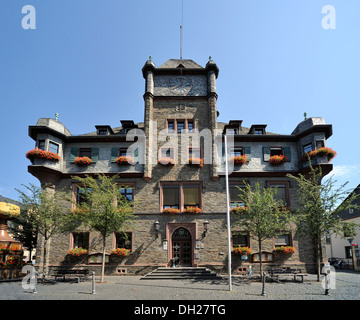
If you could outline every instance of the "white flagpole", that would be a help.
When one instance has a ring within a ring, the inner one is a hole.
[[[227,145],[227,137],[226,133],[224,137],[225,145],[225,168],[226,188],[226,195],[227,215],[227,227],[228,247],[228,275],[229,287],[229,291],[232,291],[231,270],[231,241],[230,220],[230,210],[229,191],[228,170],[228,157],[227,152],[228,154]]]

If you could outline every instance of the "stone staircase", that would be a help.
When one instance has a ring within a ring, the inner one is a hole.
[[[170,280],[183,279],[215,279],[222,279],[217,274],[204,267],[178,267],[174,268],[160,267],[159,268],[139,279],[144,280],[167,280],[172,279]]]

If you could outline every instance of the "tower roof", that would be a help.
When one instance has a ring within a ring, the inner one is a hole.
[[[194,69],[192,68],[204,69],[203,67],[192,60],[190,59],[170,59],[158,67],[158,69],[164,69],[183,68],[189,68]]]

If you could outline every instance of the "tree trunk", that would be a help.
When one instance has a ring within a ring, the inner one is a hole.
[[[43,264],[42,273],[42,277],[44,280],[46,273],[46,268],[47,252],[47,239],[44,239],[43,246],[44,244],[43,253]]]
[[[101,277],[101,281],[99,282],[104,282],[105,265],[105,260],[106,256],[105,252],[106,246],[106,237],[103,237],[103,255],[102,264]]]

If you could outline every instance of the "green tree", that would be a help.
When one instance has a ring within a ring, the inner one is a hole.
[[[258,182],[253,189],[249,184],[245,184],[245,188],[239,188],[240,196],[245,207],[249,208],[242,214],[237,214],[233,215],[235,224],[239,224],[246,231],[257,239],[259,248],[260,262],[260,275],[263,276],[262,269],[262,243],[264,240],[272,237],[283,231],[289,230],[290,226],[290,223],[293,219],[290,212],[284,207],[284,203],[280,200],[276,199],[277,188],[261,188]]]
[[[56,234],[66,232],[73,227],[73,215],[69,215],[71,200],[69,192],[61,190],[56,190],[48,186],[38,187],[30,183],[28,186],[24,185],[25,190],[15,189],[19,194],[19,199],[22,204],[22,208],[26,213],[26,221],[31,224],[34,230],[42,237],[43,243],[43,263],[42,276],[45,277],[47,270],[47,247],[49,239]]]
[[[117,183],[118,176],[109,177],[101,174],[96,179],[90,176],[82,177],[73,177],[77,182],[82,196],[85,201],[80,204],[76,204],[78,212],[83,210],[83,222],[92,230],[98,231],[100,233],[102,240],[102,250],[103,256],[102,263],[101,282],[104,282],[106,246],[106,238],[115,231],[123,231],[130,226],[135,218],[134,213],[134,203],[130,201],[120,194],[120,187],[118,181]]]
[[[326,233],[330,231],[344,237],[344,227],[348,233],[355,234],[355,229],[358,224],[345,222],[337,215],[342,211],[351,208],[359,208],[355,201],[360,196],[355,193],[349,195],[349,191],[345,189],[346,183],[336,187],[336,181],[331,177],[327,179],[322,183],[323,175],[321,167],[312,167],[309,162],[310,171],[306,174],[299,174],[295,176],[289,174],[288,176],[296,182],[298,186],[298,203],[296,211],[299,219],[299,225],[298,230],[310,236],[313,242],[314,254],[318,281],[320,280],[321,264],[323,257],[323,239]]]

